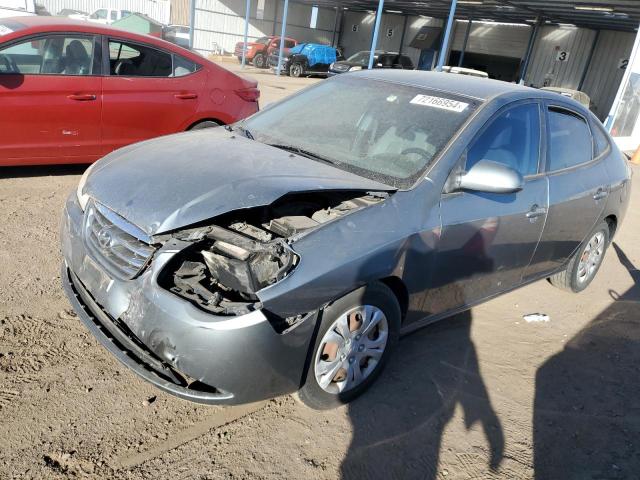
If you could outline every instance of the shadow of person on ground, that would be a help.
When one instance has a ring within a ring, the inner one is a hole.
[[[640,421],[640,273],[617,244],[612,246],[622,264],[626,267],[635,284],[624,293],[610,292],[615,301],[566,344],[565,349],[542,364],[536,375],[533,427],[535,478],[539,480],[558,479],[602,479],[637,478],[640,474],[640,452],[638,448]],[[587,292],[580,295],[588,302]]]
[[[504,447],[504,437],[501,425],[492,407],[479,369],[476,351],[470,336],[472,313],[467,311],[424,329],[401,340],[385,372],[366,394],[348,406],[353,432],[353,439],[341,468],[342,478],[421,479],[435,479],[444,428],[451,419],[457,406],[463,409],[465,425],[468,429],[477,423],[481,425],[488,444],[487,459],[490,467],[494,469],[501,463]]]

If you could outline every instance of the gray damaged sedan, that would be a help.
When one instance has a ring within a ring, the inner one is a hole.
[[[123,148],[92,165],[67,201],[62,221],[63,281],[68,298],[84,323],[105,347],[142,378],[181,398],[203,403],[243,403],[297,391],[302,400],[316,409],[350,401],[365,390],[379,374],[399,336],[543,277],[562,289],[580,293],[592,281],[628,206],[631,168],[597,119],[579,103],[555,94],[490,80],[435,73],[381,70],[340,76],[316,85],[232,126],[164,137]]]

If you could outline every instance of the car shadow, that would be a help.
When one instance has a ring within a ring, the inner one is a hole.
[[[546,361],[538,370],[536,376],[533,424],[535,478],[539,480],[556,479],[617,478],[638,478],[640,470],[640,455],[638,447],[640,423],[640,272],[615,242],[612,248],[633,279],[634,285],[623,293],[609,291],[614,301],[566,344],[563,350]]]
[[[480,423],[490,449],[487,460],[490,468],[495,469],[501,463],[505,441],[501,424],[493,409],[479,369],[476,350],[470,336],[473,312],[467,311],[437,323],[402,339],[388,365],[382,381],[375,383],[367,393],[348,406],[353,432],[352,441],[341,467],[342,478],[368,478],[435,479],[443,432],[458,406],[462,408],[466,427]]]
[[[23,178],[34,177],[53,176],[76,175],[81,175],[88,168],[89,164],[68,164],[64,165],[52,165],[30,166],[14,166],[0,167],[0,179],[9,178]]]

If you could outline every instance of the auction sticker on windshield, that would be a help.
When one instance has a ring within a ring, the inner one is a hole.
[[[459,113],[465,110],[469,104],[464,102],[459,101],[446,98],[432,96],[420,94],[414,97],[410,102],[412,104],[427,106],[458,112]]]

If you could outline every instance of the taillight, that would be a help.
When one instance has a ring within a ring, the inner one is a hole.
[[[253,87],[251,88],[247,88],[235,90],[235,93],[241,98],[246,101],[251,102],[257,102],[260,96],[260,92],[258,88]]]

